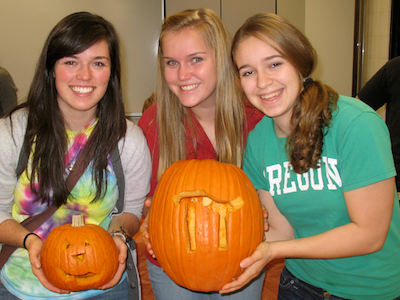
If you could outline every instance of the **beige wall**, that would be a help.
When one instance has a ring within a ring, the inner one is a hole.
[[[310,0],[277,0],[277,14],[286,18],[309,38],[318,55],[318,63],[315,71],[312,77],[330,85],[341,94],[351,96],[352,86],[353,58],[355,0],[338,0],[332,1]]]
[[[353,57],[355,0],[338,0],[332,1],[310,0],[306,0],[305,13],[305,32],[318,54],[318,64],[313,76],[314,77],[333,87],[339,94],[351,96],[352,88]]]
[[[389,55],[390,31],[391,5],[391,0],[365,0],[365,45],[364,60],[363,85],[388,61]]]
[[[246,1],[240,0],[165,0],[165,4],[166,16],[176,13],[186,9],[195,8],[208,8],[214,11],[221,18],[231,35],[233,37],[238,29],[248,17],[260,12],[268,12],[275,13],[276,9],[275,0],[250,0]]]
[[[297,28],[305,35],[305,6],[306,0],[278,0],[276,6],[277,14],[283,17],[291,22]]]

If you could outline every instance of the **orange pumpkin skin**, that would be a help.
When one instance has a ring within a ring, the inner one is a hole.
[[[41,257],[43,272],[50,283],[59,288],[71,291],[76,291],[97,288],[111,281],[117,271],[119,263],[118,258],[119,253],[114,241],[108,232],[100,226],[92,224],[87,224],[80,227],[74,227],[69,224],[56,227],[52,230],[45,241],[41,253]]]
[[[215,160],[184,160],[173,163],[165,172],[161,178],[154,195],[149,216],[149,228],[150,240],[156,257],[166,274],[176,283],[191,290],[206,292],[220,290],[223,286],[239,276],[242,271],[239,264],[243,259],[251,255],[263,239],[263,217],[260,202],[254,187],[249,179],[241,169],[231,164],[221,163]]]

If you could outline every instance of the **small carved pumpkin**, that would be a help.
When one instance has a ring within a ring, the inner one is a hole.
[[[76,291],[97,288],[110,281],[114,276],[118,267],[118,250],[113,239],[108,232],[100,226],[92,224],[84,224],[83,215],[73,216],[72,224],[61,225],[53,229],[48,236],[43,246],[41,253],[41,257],[43,272],[50,283],[59,288],[71,291]]]
[[[156,257],[163,269],[174,282],[191,290],[206,292],[220,290],[223,286],[239,276],[242,271],[239,264],[243,259],[251,255],[263,239],[263,220],[262,211],[259,199],[254,187],[249,179],[241,169],[231,164],[221,163],[215,160],[183,160],[174,163],[167,169],[161,178],[154,195],[149,217],[149,231],[151,243]]]

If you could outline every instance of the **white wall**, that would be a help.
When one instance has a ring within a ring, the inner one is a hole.
[[[111,22],[115,27],[121,39],[122,79],[125,106],[127,112],[141,112],[143,102],[154,91],[156,74],[156,55],[159,30],[162,20],[162,0],[43,0],[0,0],[0,64],[10,72],[19,90],[18,95],[20,103],[26,97],[34,74],[35,66],[46,38],[52,28],[64,17],[71,13],[79,11],[87,11],[101,15]]]

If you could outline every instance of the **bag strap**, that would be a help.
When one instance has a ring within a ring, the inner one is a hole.
[[[139,275],[137,265],[137,256],[136,245],[135,240],[131,239],[127,239],[128,252],[126,264],[126,269],[128,277],[129,283],[129,300],[141,300],[141,289]],[[113,169],[117,179],[117,183],[119,192],[119,196],[116,205],[116,214],[122,213],[124,208],[125,188],[125,179],[118,146],[117,144],[111,155],[111,158]]]
[[[122,165],[120,156],[119,151],[118,145],[117,145],[111,154],[111,159],[113,168],[117,181],[117,183],[119,194],[116,205],[116,210],[115,214],[119,214],[123,212],[124,207],[125,191],[125,179]]]
[[[82,151],[79,155],[75,163],[73,170],[69,174],[66,180],[67,189],[71,192],[74,187],[81,176],[87,167],[90,161],[90,157],[93,157],[94,147],[90,145],[94,144],[92,137],[97,127],[96,126],[89,138],[85,146]],[[58,208],[54,205],[50,205],[48,208],[39,214],[28,218],[21,222],[20,224],[30,231],[33,231],[43,224],[47,220],[51,217]],[[0,270],[5,263],[12,254],[17,248],[13,246],[3,244],[0,254]],[[21,150],[19,157],[17,168],[21,168],[22,163],[21,158]]]

